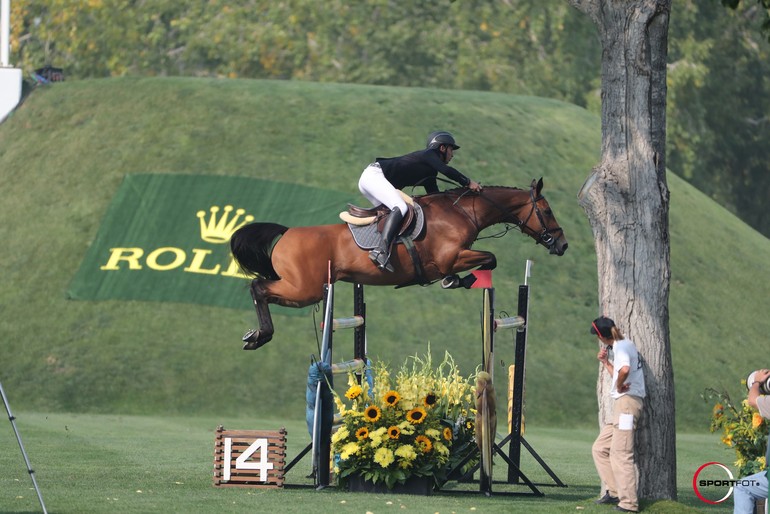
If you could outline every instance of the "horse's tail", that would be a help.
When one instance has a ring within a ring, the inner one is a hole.
[[[276,280],[280,278],[272,266],[271,255],[273,248],[282,235],[287,231],[288,227],[273,223],[251,223],[240,228],[231,236],[230,243],[232,255],[245,273],[268,279]]]

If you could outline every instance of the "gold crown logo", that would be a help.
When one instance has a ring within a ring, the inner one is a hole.
[[[235,215],[230,219],[228,219],[234,208],[230,204],[224,207],[221,216],[217,220],[217,214],[220,209],[217,205],[210,207],[210,217],[208,222],[204,219],[206,216],[206,211],[197,211],[197,217],[199,218],[200,226],[201,239],[209,243],[220,244],[228,242],[233,233],[239,228],[255,219],[252,215],[246,215],[241,222],[239,218],[245,214],[245,210],[240,208],[235,211]]]

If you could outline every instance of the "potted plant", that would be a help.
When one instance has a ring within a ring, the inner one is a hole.
[[[724,445],[734,450],[736,455],[735,465],[738,469],[739,476],[747,476],[766,469],[765,454],[767,443],[767,421],[754,409],[748,404],[748,400],[744,399],[736,406],[727,392],[707,389],[708,399],[717,399],[712,410],[710,428],[711,432],[722,431],[721,441]]]
[[[394,374],[382,363],[376,363],[371,367],[372,384],[364,381],[361,385],[353,374],[349,375],[349,387],[343,397],[334,395],[343,425],[332,435],[332,451],[334,455],[334,469],[341,483],[356,491],[389,491],[430,495],[434,488],[443,484],[453,466],[475,448],[473,417],[473,385],[470,379],[462,377],[451,355],[446,352],[442,362],[434,370],[429,349],[428,354],[422,358],[416,355],[407,360]]]

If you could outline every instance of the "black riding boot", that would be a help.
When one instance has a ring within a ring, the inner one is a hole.
[[[370,251],[369,256],[371,260],[375,263],[380,270],[394,271],[389,262],[390,252],[390,247],[399,229],[403,217],[399,208],[395,208],[391,212],[385,222],[382,231],[380,245],[376,248]]]

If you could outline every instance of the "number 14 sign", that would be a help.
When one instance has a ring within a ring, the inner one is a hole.
[[[226,430],[220,425],[216,431],[214,455],[214,485],[218,487],[242,487],[275,488],[283,487],[286,450],[286,428],[275,431],[232,430]]]

